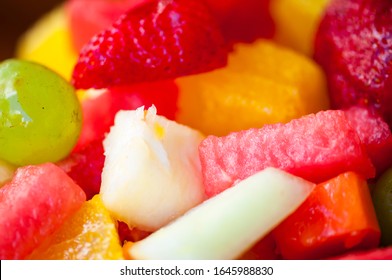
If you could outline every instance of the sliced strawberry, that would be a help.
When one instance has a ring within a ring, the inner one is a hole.
[[[328,8],[317,33],[315,44],[315,58],[322,66],[326,72],[329,84],[333,108],[346,108],[352,105],[364,105],[381,114],[391,127],[392,121],[392,0],[348,0],[346,1],[332,1]]]
[[[211,70],[225,65],[227,61],[227,52],[222,35],[218,26],[204,2],[197,0],[161,0],[146,3],[121,16],[119,20],[114,23],[112,27],[93,37],[89,43],[83,48],[73,73],[73,83],[76,88],[105,88],[122,85],[167,79]]]

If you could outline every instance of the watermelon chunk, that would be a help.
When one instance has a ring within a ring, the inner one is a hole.
[[[207,195],[211,197],[230,187],[237,182],[246,178],[269,166],[281,169],[315,183],[320,183],[347,171],[354,171],[367,178],[375,177],[375,170],[358,135],[349,123],[345,113],[340,110],[329,110],[305,116],[285,124],[277,124],[267,125],[258,129],[251,129],[232,133],[223,137],[210,136],[201,142],[199,149],[203,175],[203,179]]]
[[[85,200],[85,195],[82,189],[58,167],[51,163],[47,163],[36,166],[27,166],[18,169],[12,181],[5,185],[0,190],[0,259],[24,259],[48,237],[61,226],[63,222],[80,208]]]

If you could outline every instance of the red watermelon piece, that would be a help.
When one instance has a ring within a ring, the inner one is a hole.
[[[387,123],[383,119],[382,117],[372,112],[366,107],[354,106],[344,111],[350,123],[359,135],[359,137],[365,146],[367,152],[376,169],[378,175],[382,174],[388,167],[392,166],[392,134]]]
[[[49,236],[61,226],[65,220],[75,213],[81,206],[86,198],[82,189],[58,167],[51,163],[48,163],[36,166],[27,166],[18,169],[12,181],[5,185],[0,190],[0,259],[23,259],[26,257]]]
[[[232,133],[223,137],[210,136],[201,142],[199,149],[204,183],[207,195],[211,197],[230,187],[237,182],[246,178],[268,167],[279,168],[295,175],[316,183],[325,181],[347,171],[354,171],[367,178],[375,177],[375,170],[358,135],[349,123],[345,113],[340,110],[329,110],[308,115],[285,124],[277,124],[267,125],[258,129],[251,129]]]

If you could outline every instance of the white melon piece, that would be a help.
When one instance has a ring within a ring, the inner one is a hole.
[[[131,111],[121,111],[116,115],[115,124],[111,129],[104,141],[105,161],[102,176],[101,192],[103,203],[116,219],[126,222],[129,226],[148,231],[154,231],[178,217],[193,207],[205,200],[205,196],[202,178],[198,147],[204,137],[200,132],[157,115],[155,106],[145,111],[143,107]]]
[[[240,182],[236,185],[209,199],[189,211],[181,217],[142,240],[131,245],[128,253],[134,259],[235,259],[239,257],[300,206],[314,188],[314,184],[280,170],[272,168],[268,168]]]

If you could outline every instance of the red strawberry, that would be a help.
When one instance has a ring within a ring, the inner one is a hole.
[[[330,89],[332,105],[336,108],[346,108],[352,105],[364,105],[381,114],[392,128],[392,1],[388,0],[334,0],[329,6],[318,30],[315,43],[315,58],[326,71]]]
[[[123,15],[112,27],[93,37],[89,43],[83,48],[73,73],[73,83],[76,88],[101,88],[173,78],[180,76],[207,71],[225,65],[227,61],[227,51],[224,45],[224,40],[217,24],[214,20],[204,2],[197,0],[161,0],[159,1],[147,2]]]

